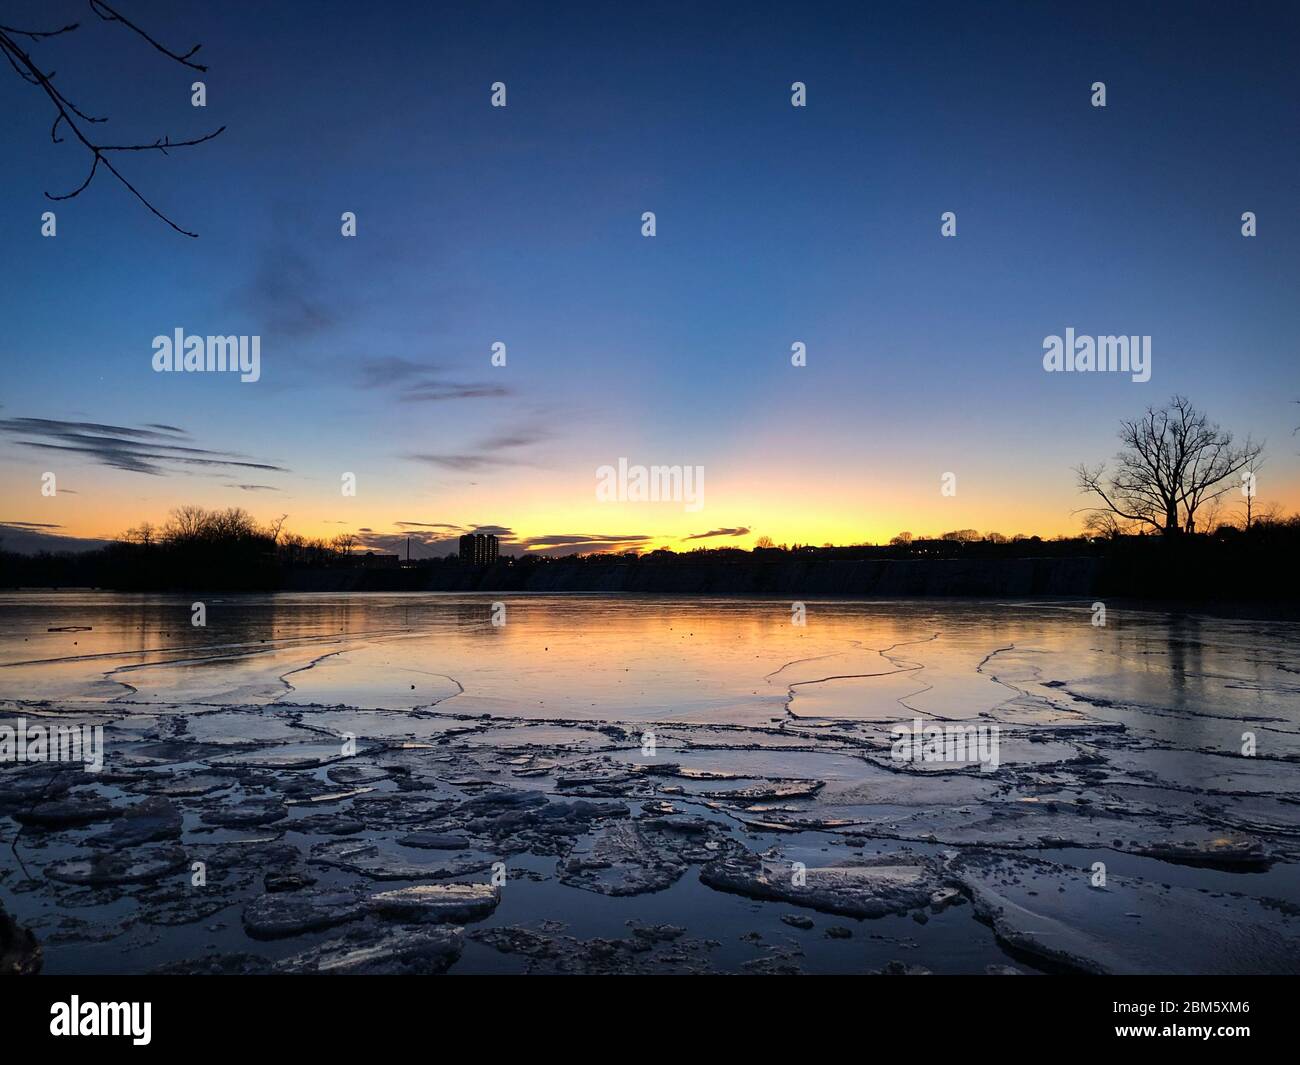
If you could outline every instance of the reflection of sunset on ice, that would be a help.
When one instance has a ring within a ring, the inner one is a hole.
[[[464,981],[299,981],[301,975],[568,974],[967,975],[932,1011],[907,981],[817,985],[817,1016],[903,1019],[911,1034],[1053,1047],[1065,1041],[1289,1035],[1294,1007],[1274,982],[1229,977],[1300,973],[1300,397],[1297,361],[1300,4],[1195,0],[638,3],[4,0],[0,21],[0,758],[0,974],[55,976],[6,988],[7,1050],[25,1063],[23,1039],[118,1039],[182,1054],[325,1043],[333,1058],[372,1055],[385,1035],[465,1028],[454,996],[509,1006],[508,1037],[556,1026],[546,995],[501,995]],[[614,1040],[584,1024],[584,1046],[626,1044],[624,996],[587,1014],[622,1026]],[[984,975],[1136,974],[1140,980],[1002,984]],[[1174,1001],[1173,974],[1213,978]],[[270,976],[196,986],[173,975]]]
[[[968,971],[1013,964],[1105,972],[1290,971],[1297,931],[1266,899],[1287,896],[1295,863],[1288,814],[1300,744],[1293,673],[1300,665],[1289,625],[1112,608],[1106,627],[1094,627],[1090,602],[808,601],[797,625],[785,600],[520,595],[501,605],[486,595],[230,596],[209,601],[206,628],[190,626],[190,597],[70,595],[0,596],[0,682],[9,698],[4,717],[102,726],[107,752],[103,775],[35,764],[0,778],[0,806],[26,835],[17,853],[42,888],[15,896],[15,912],[44,939],[47,971],[77,971],[134,936],[111,902],[126,893],[148,927],[182,927],[238,905],[204,961],[185,940],[159,939],[132,952],[132,971],[213,966],[223,954],[243,971],[365,971],[375,965],[459,971],[883,970],[896,963],[942,971]],[[897,757],[898,728],[925,740],[931,729],[995,730],[997,759],[954,759]],[[1196,886],[1252,871],[1247,896],[1201,896]],[[802,931],[796,954],[773,954],[746,934]],[[178,892],[200,862],[222,892]],[[1191,912],[1217,934],[1193,940],[1174,933]],[[1249,759],[1236,753],[1244,731],[1260,732],[1262,749]],[[1105,896],[1090,894],[1095,862],[1109,871]],[[626,946],[594,953],[594,938],[626,937]],[[346,943],[317,942],[323,929],[347,929]],[[1250,952],[1222,949],[1234,935],[1259,944]],[[78,899],[75,923],[61,905]],[[1141,935],[1123,920],[1141,914]]]

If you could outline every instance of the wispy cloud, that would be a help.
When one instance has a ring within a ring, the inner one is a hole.
[[[409,453],[404,457],[444,468],[462,471],[476,471],[489,470],[503,467],[536,465],[517,453],[521,449],[529,448],[547,439],[549,434],[540,429],[526,428],[488,437],[480,441],[471,452],[429,453],[423,452]]]
[[[410,531],[395,533],[377,533],[366,527],[358,530],[358,539],[364,549],[390,553],[405,554],[409,538],[412,558],[440,557],[458,550],[460,535],[473,532],[489,533],[497,536],[503,546],[509,546],[514,538],[513,530],[505,526],[404,521],[393,523],[399,528]]]
[[[447,378],[448,369],[439,365],[418,362],[398,356],[366,358],[359,366],[359,382],[362,388],[390,390],[402,402],[440,402],[461,399],[501,398],[511,395],[510,389],[496,383],[459,381]]]
[[[460,453],[419,453],[413,452],[404,456],[410,459],[447,469],[471,472],[525,464],[521,461],[508,457]]]
[[[709,538],[724,537],[739,537],[747,534],[752,530],[748,527],[736,527],[734,528],[721,528],[698,534],[694,534],[684,537],[683,540],[697,540]]]
[[[337,313],[321,294],[325,287],[318,271],[309,258],[293,247],[286,237],[262,249],[252,280],[237,293],[237,302],[258,320],[263,333],[280,338],[303,339],[319,336],[337,323]]]
[[[246,455],[191,446],[191,436],[180,428],[157,426],[131,427],[84,421],[67,421],[39,418],[0,419],[0,432],[10,437],[14,445],[39,450],[83,454],[96,463],[113,468],[156,476],[167,476],[189,467],[204,467],[220,469],[252,469],[286,473],[284,467],[252,460]]]
[[[648,545],[653,538],[650,534],[629,534],[619,535],[603,534],[571,533],[567,534],[549,534],[522,539],[516,542],[522,548],[539,553],[569,554],[618,550],[639,550]]]
[[[510,395],[510,390],[502,386],[479,384],[432,383],[422,387],[409,389],[401,394],[399,398],[402,402],[439,402],[463,399],[500,398]]]
[[[398,356],[364,358],[359,365],[358,376],[361,387],[372,389],[376,388],[395,387],[426,376],[440,373],[443,368],[435,365],[420,363]]]

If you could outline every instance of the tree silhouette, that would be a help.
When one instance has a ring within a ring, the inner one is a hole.
[[[1112,513],[1119,518],[1153,528],[1167,536],[1196,531],[1197,512],[1235,487],[1230,477],[1258,462],[1264,446],[1248,440],[1235,446],[1232,434],[1210,421],[1205,413],[1195,408],[1187,398],[1176,394],[1164,408],[1149,407],[1140,418],[1121,422],[1119,437],[1124,446],[1115,458],[1116,470],[1109,474],[1105,464],[1075,467],[1080,491],[1097,496],[1105,506],[1088,509]]]
[[[59,134],[64,126],[91,155],[90,169],[82,183],[68,193],[57,195],[46,192],[45,196],[54,202],[78,197],[90,185],[102,165],[153,214],[179,233],[195,238],[199,235],[182,228],[165,215],[120,172],[112,158],[115,153],[156,151],[166,155],[169,149],[195,146],[211,140],[224,131],[224,126],[203,136],[188,140],[174,141],[165,135],[151,143],[102,144],[92,140],[82,127],[107,122],[107,117],[94,117],[73,104],[53,83],[56,71],[43,69],[17,41],[24,38],[27,46],[76,31],[81,24],[73,23],[53,30],[24,30],[0,24],[0,53],[23,81],[41,90],[56,112],[50,132],[52,143],[62,143],[67,139]],[[169,50],[102,0],[89,0],[90,9],[103,21],[121,23],[169,59],[204,73],[208,68],[191,60],[201,46],[196,45],[182,55]]]

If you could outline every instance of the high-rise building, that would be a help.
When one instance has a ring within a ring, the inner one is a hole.
[[[499,542],[497,537],[492,534],[473,533],[462,535],[459,539],[459,558],[462,563],[481,565],[490,564],[498,560],[499,552]]]

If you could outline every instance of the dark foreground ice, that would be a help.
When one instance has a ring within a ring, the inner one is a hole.
[[[506,599],[505,625],[494,625],[491,596],[270,596],[206,599],[208,627],[191,627],[191,597],[0,596],[0,726],[102,726],[105,765],[0,761],[0,971],[68,972],[938,972],[1243,973],[1300,971],[1300,635],[1295,623],[1170,615],[1109,605],[1104,627],[1090,603],[810,602],[801,627],[789,602],[576,596]],[[895,726],[995,728],[997,764],[899,759]]]

